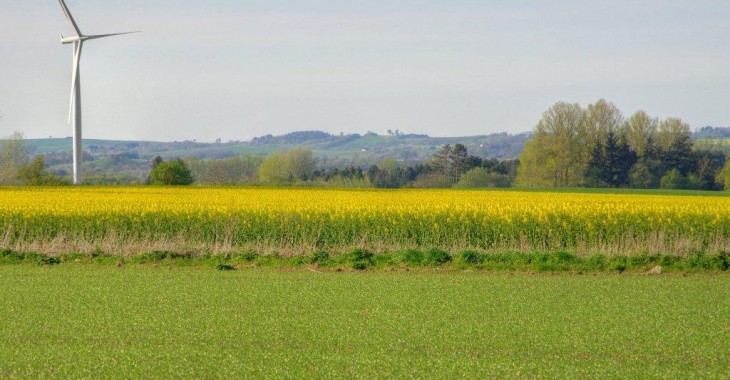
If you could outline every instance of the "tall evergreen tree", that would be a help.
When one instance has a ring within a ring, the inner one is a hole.
[[[629,174],[632,167],[637,162],[637,154],[631,149],[629,145],[623,137],[617,137],[611,131],[607,137],[607,142],[605,150],[605,174],[604,181],[611,187],[622,187],[629,184]]]
[[[606,185],[603,179],[604,177],[604,161],[605,161],[603,145],[599,139],[595,143],[588,165],[585,177],[586,177],[586,184],[591,187],[602,187]]]
[[[613,131],[609,131],[605,137],[605,144],[600,139],[596,141],[588,166],[586,174],[586,184],[590,186],[600,187],[604,186],[613,187],[621,187],[629,184],[629,174],[632,167],[637,161],[637,154],[631,150],[625,139],[616,135]]]
[[[678,135],[671,141],[668,149],[660,151],[662,163],[667,171],[673,169],[677,169],[681,175],[685,176],[696,169],[695,155],[692,149],[692,144],[691,135],[687,133]]]

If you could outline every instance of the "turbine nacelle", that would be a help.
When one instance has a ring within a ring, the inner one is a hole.
[[[79,36],[75,36],[65,37],[62,35],[61,36],[61,41],[60,39],[61,44],[68,44],[77,42],[81,41],[81,38]]]
[[[89,37],[84,35],[78,36],[73,36],[65,37],[61,34],[61,41],[60,39],[61,44],[69,44],[86,41]]]

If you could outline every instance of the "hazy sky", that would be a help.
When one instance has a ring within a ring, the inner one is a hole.
[[[86,42],[82,58],[82,88],[85,138],[212,141],[217,138],[243,140],[270,133],[281,134],[298,130],[322,130],[334,133],[384,133],[388,129],[442,136],[530,131],[547,108],[558,101],[591,103],[602,97],[615,103],[627,116],[641,108],[658,117],[679,116],[694,126],[730,126],[730,0],[534,0],[383,0],[173,0],[66,0],[84,34],[143,30],[138,34]],[[4,1],[0,15],[0,135],[5,136],[18,129],[28,137],[63,137],[72,134],[67,119],[71,70],[71,45],[59,45],[59,33],[73,34],[56,0]]]

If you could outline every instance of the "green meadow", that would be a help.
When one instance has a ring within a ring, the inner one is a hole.
[[[0,265],[0,378],[484,378],[726,378],[730,372],[730,278],[724,273],[646,275],[484,272],[480,271],[443,271],[437,269],[315,272],[313,268],[280,269],[264,268],[219,271],[211,268],[158,265],[125,265],[69,264],[52,266]]]

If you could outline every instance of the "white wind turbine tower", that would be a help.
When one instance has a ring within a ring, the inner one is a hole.
[[[85,41],[100,38],[133,33],[137,33],[137,31],[111,34],[97,35],[84,35],[80,30],[76,22],[72,16],[64,0],[59,0],[61,6],[67,18],[71,23],[76,33],[76,36],[65,37],[61,34],[61,44],[69,44],[73,43],[73,65],[69,113],[69,123],[73,123],[74,132],[73,135],[73,180],[74,184],[79,184],[81,180],[82,150],[82,128],[80,72],[80,60],[82,48]]]

